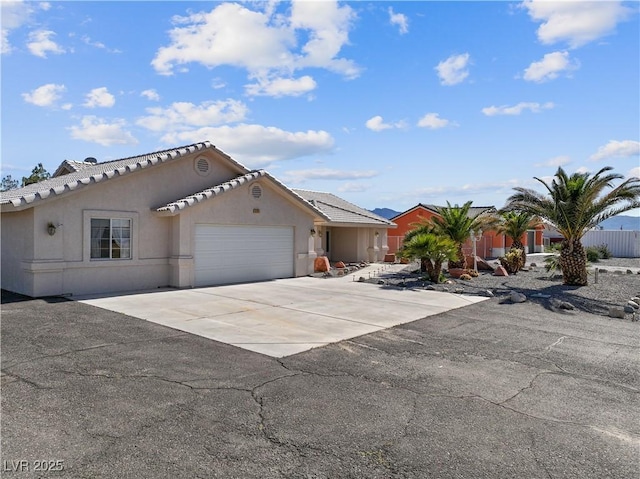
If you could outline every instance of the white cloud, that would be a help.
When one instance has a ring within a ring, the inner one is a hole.
[[[156,90],[154,89],[149,89],[142,91],[140,95],[146,98],[151,101],[158,101],[160,100],[160,96]]]
[[[310,76],[304,76],[296,79],[290,78],[258,79],[257,83],[245,85],[246,93],[251,96],[270,96],[274,97],[291,96],[299,96],[315,89],[317,85],[314,79]]]
[[[81,121],[80,125],[67,128],[71,131],[71,138],[99,144],[103,146],[122,145],[134,145],[138,143],[138,140],[134,138],[132,134],[124,129],[127,125],[124,119],[117,119],[109,123],[102,119],[92,116],[84,116]]]
[[[570,163],[571,161],[570,157],[566,156],[557,156],[550,159],[546,161],[534,164],[534,166],[539,167],[558,167],[563,166]]]
[[[579,68],[579,63],[577,60],[571,61],[569,57],[569,52],[555,52],[544,55],[543,59],[537,62],[532,62],[529,67],[525,69],[523,78],[528,81],[543,82],[557,78],[561,72],[570,72]]]
[[[505,105],[498,107],[494,106],[482,108],[482,112],[487,116],[504,115],[520,115],[523,111],[528,110],[535,113],[541,112],[542,110],[551,109],[555,106],[552,102],[549,102],[542,104],[534,102],[522,102],[512,106]]]
[[[618,1],[563,1],[525,0],[522,5],[527,9],[532,20],[542,23],[537,31],[538,39],[545,44],[551,44],[565,40],[572,48],[576,48],[614,32],[618,23],[628,18],[633,11],[629,8],[625,7]]]
[[[629,178],[635,177],[636,178],[640,178],[640,167],[636,167],[631,169],[630,169],[627,174],[626,177]]]
[[[394,127],[390,124],[385,124],[382,117],[378,115],[371,118],[367,120],[365,124],[368,129],[375,131],[380,131]]]
[[[344,180],[355,179],[372,178],[378,176],[378,172],[374,170],[367,170],[351,171],[323,168],[314,169],[287,171],[283,175],[287,182],[296,183],[302,183],[307,180]]]
[[[167,133],[174,131],[189,129],[193,127],[203,127],[241,121],[246,117],[248,110],[245,104],[235,100],[229,99],[222,101],[212,101],[204,102],[198,105],[188,102],[175,102],[168,108],[154,107],[145,109],[149,115],[138,119],[137,124],[153,131]]]
[[[404,121],[400,121],[393,123],[385,123],[382,116],[378,115],[373,117],[366,121],[365,126],[369,129],[375,131],[381,131],[386,129],[399,128],[403,128],[406,126]]]
[[[632,157],[633,156],[640,155],[640,142],[631,140],[620,141],[612,140],[605,145],[599,148],[597,152],[590,157],[590,161],[599,161],[612,158]]]
[[[467,67],[470,60],[470,55],[467,53],[457,55],[453,55],[438,64],[435,68],[440,79],[441,84],[446,85],[454,85],[460,83],[466,79],[469,74]]]
[[[7,54],[11,52],[13,48],[9,41],[9,36],[12,30],[16,29],[28,22],[34,10],[32,2],[16,1],[0,1],[1,36],[1,54]]]
[[[22,96],[25,101],[34,105],[44,107],[53,106],[58,99],[60,98],[62,93],[66,90],[66,86],[51,83],[49,84],[43,85],[33,90],[29,93],[23,93]]]
[[[404,34],[408,33],[408,18],[406,15],[398,13],[394,13],[393,8],[389,7],[388,11],[390,19],[390,23],[393,25],[398,25],[400,34]]]
[[[338,192],[345,193],[364,192],[372,187],[368,184],[352,182],[347,182],[337,188]]]
[[[226,65],[247,69],[250,78],[283,78],[291,75],[297,70],[308,67],[324,68],[350,78],[359,76],[359,69],[353,61],[338,56],[343,46],[347,44],[349,31],[355,15],[348,5],[340,6],[334,1],[310,2],[293,2],[289,16],[275,12],[275,4],[271,2],[252,4],[264,7],[264,11],[251,10],[244,5],[233,3],[221,3],[209,12],[193,13],[185,17],[173,17],[175,27],[169,32],[170,45],[159,48],[151,64],[159,74],[172,75],[176,66],[198,63],[208,68]],[[290,86],[310,88],[309,77],[302,81]],[[297,37],[308,39],[305,44],[298,46]],[[284,88],[275,88],[276,94],[283,94]],[[268,90],[257,89],[264,95]]]
[[[440,118],[438,113],[426,113],[418,122],[417,126],[432,129],[438,129],[446,127],[455,125],[455,123],[450,121],[446,119]]]
[[[109,93],[107,87],[102,87],[91,90],[86,96],[86,100],[83,105],[88,108],[104,107],[108,108],[112,107],[115,103],[115,97]]]
[[[275,127],[267,127],[255,124],[241,124],[234,126],[206,127],[185,131],[168,133],[162,137],[163,142],[174,145],[183,142],[197,142],[206,139],[211,139],[214,144],[242,163],[250,167],[264,166],[279,161],[288,160],[306,156],[331,152],[334,146],[334,141],[330,134],[325,131],[316,131],[312,130],[295,132],[286,131]]]
[[[54,41],[52,39],[56,34],[55,32],[47,30],[38,30],[29,33],[29,41],[27,44],[29,51],[34,55],[43,58],[47,58],[47,53],[60,54],[65,53],[65,50]]]
[[[577,168],[575,172],[581,174],[587,173],[591,173],[591,169],[585,166],[580,166],[582,167]],[[549,177],[549,180],[546,182],[549,183],[556,177]]]

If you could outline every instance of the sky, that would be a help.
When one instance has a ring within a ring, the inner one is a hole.
[[[108,161],[207,140],[250,169],[263,168],[290,187],[330,192],[365,208],[387,207],[401,212],[420,203],[443,205],[473,201],[473,206],[503,206],[515,186],[542,190],[535,177],[548,181],[557,170],[595,172],[608,165],[625,177],[640,177],[640,2],[594,1],[479,2],[439,1],[389,2],[379,1],[209,2],[119,1],[101,2],[0,2],[2,31],[1,60],[1,173],[21,180],[39,162],[52,173],[62,161],[93,157]]]

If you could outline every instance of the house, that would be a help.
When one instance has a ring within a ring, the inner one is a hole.
[[[315,251],[318,256],[326,255],[330,261],[356,262],[375,262],[383,260],[388,250],[387,240],[388,228],[396,228],[395,223],[329,193],[295,189],[293,191],[308,201],[322,212],[329,220],[318,220],[315,225],[314,246]]]
[[[392,236],[388,236],[389,252],[394,253],[400,249],[405,234],[415,228],[415,224],[432,218],[439,215],[436,205],[419,204],[390,219],[398,225]],[[494,258],[503,256],[513,242],[506,236],[491,230],[483,232],[481,236],[476,242],[476,254],[482,258]],[[545,227],[541,226],[534,230],[530,230],[523,236],[522,241],[527,248],[527,253],[535,253],[544,251],[542,231]],[[469,211],[469,217],[475,217],[485,212],[496,212],[495,206],[488,206],[472,207]],[[473,246],[471,238],[463,246],[463,251],[467,256],[472,254]]]
[[[364,235],[368,240],[344,247],[344,252],[353,250],[360,259],[364,245],[370,258],[376,258],[376,248],[384,251],[387,224],[373,225],[333,219],[311,202],[284,185],[264,170],[249,170],[208,142],[204,142],[112,161],[98,162],[91,157],[82,162],[64,161],[50,179],[1,194],[1,284],[3,289],[31,296],[94,294],[172,286],[183,288],[301,276],[313,273],[318,230],[331,231],[332,248],[342,251],[342,239]],[[337,228],[343,228],[346,233],[335,235]]]

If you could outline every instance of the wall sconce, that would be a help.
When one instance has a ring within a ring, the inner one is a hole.
[[[380,233],[378,231],[374,231],[376,232],[374,233],[375,237],[379,237]]]
[[[50,236],[53,236],[55,233],[57,228],[55,224],[51,222],[49,222],[47,226],[47,231]]]
[[[311,228],[310,231],[310,236],[315,236],[316,234],[316,230],[313,228]]]

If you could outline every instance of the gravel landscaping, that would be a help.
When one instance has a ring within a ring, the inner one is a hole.
[[[490,296],[501,302],[512,302],[512,292],[524,294],[527,301],[538,303],[549,310],[561,312],[581,311],[608,316],[611,308],[623,309],[626,305],[625,319],[637,319],[640,315],[631,313],[629,301],[640,296],[640,258],[612,258],[589,265],[589,285],[581,287],[562,285],[562,274],[550,274],[545,270],[542,258],[536,258],[523,270],[514,275],[506,276],[494,276],[491,271],[480,271],[479,276],[468,280],[454,279],[447,277],[447,283],[435,284],[423,280],[424,274],[420,273],[418,262],[410,264],[399,273],[385,273],[383,269],[379,274],[371,278],[364,278],[364,282],[378,284],[383,287],[423,289],[442,291],[464,294]],[[596,284],[595,267],[599,270]]]

